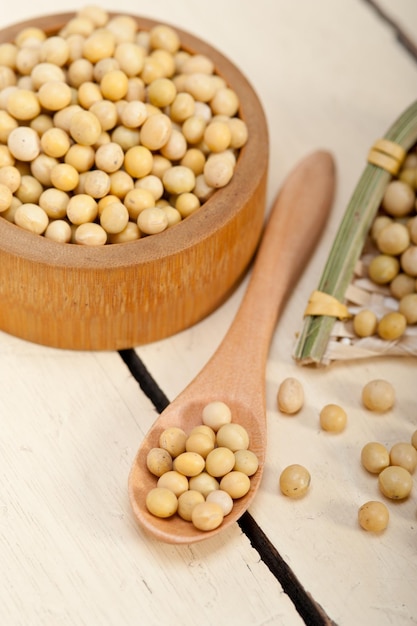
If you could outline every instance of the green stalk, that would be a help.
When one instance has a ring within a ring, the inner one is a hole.
[[[377,166],[368,163],[349,202],[334,241],[318,285],[318,290],[331,295],[341,302],[352,279],[355,266],[361,254],[373,221],[381,203],[387,184],[392,178],[391,174]],[[313,363],[320,364],[324,356],[335,321],[335,317],[324,316],[306,316],[302,330],[294,351],[294,359],[301,365]],[[384,138],[399,144],[407,153],[417,140],[417,100],[401,115],[385,134]]]

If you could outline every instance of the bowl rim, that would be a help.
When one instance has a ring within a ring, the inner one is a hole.
[[[236,91],[240,101],[239,114],[248,127],[248,141],[240,151],[233,177],[227,186],[217,190],[197,211],[180,222],[159,234],[148,236],[132,242],[116,243],[100,246],[84,246],[77,244],[59,243],[25,230],[0,216],[0,251],[34,262],[63,268],[92,267],[105,270],[112,267],[129,267],[153,262],[173,256],[186,249],[201,244],[234,218],[239,209],[236,205],[242,197],[249,197],[257,187],[267,167],[269,148],[267,123],[262,105],[254,89],[240,69],[221,52],[202,39],[176,26],[172,26],[179,36],[182,48],[191,52],[205,54],[213,60],[216,73],[223,77],[228,85]],[[11,42],[20,30],[29,26],[42,28],[49,36],[56,32],[75,15],[75,11],[45,15],[21,21],[0,29],[0,43]],[[148,30],[156,25],[168,23],[125,12],[109,12],[109,16],[128,15],[136,20],[139,29]]]

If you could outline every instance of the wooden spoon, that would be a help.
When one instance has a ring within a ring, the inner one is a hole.
[[[134,514],[139,524],[157,539],[174,544],[187,544],[206,539],[231,525],[246,511],[253,499],[260,484],[265,459],[266,439],[265,370],[270,344],[277,320],[287,297],[293,292],[297,280],[316,244],[324,227],[333,199],[335,180],[334,162],[329,152],[317,151],[306,158],[289,175],[276,199],[257,254],[247,290],[231,327],[220,345],[205,367],[177,398],[162,412],[144,439],[133,464],[129,478],[129,495]],[[232,421],[244,425],[250,436],[250,448],[259,458],[259,469],[251,479],[251,488],[247,495],[235,501],[233,509],[217,529],[205,532],[198,530],[189,522],[182,520],[177,514],[167,519],[158,518],[148,512],[145,503],[147,493],[156,486],[157,479],[147,470],[146,458],[150,448],[157,447],[161,432],[171,426],[177,426],[188,432],[201,422],[202,409],[208,403],[216,400],[224,401],[232,409]]]

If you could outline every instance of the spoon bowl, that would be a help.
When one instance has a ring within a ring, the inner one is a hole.
[[[206,539],[230,526],[247,510],[260,485],[265,461],[266,436],[265,370],[271,340],[278,318],[321,234],[332,204],[335,182],[335,171],[333,157],[327,151],[317,151],[305,158],[289,175],[275,201],[255,260],[248,286],[240,307],[223,341],[206,365],[196,377],[158,417],[141,444],[129,474],[129,495],[134,515],[140,526],[157,539],[174,544],[189,544]],[[245,496],[234,501],[234,508],[217,529],[202,532],[176,515],[167,519],[159,518],[148,512],[145,501],[147,493],[156,486],[157,479],[147,469],[146,460],[149,449],[159,446],[159,436],[167,427],[178,426],[188,433],[195,426],[202,423],[202,408],[210,402],[220,400],[227,404],[232,411],[232,421],[240,424],[248,431],[250,441],[249,448],[257,455],[259,466],[256,474],[251,477],[251,488]]]
[[[206,403],[220,399],[217,393],[210,397],[205,394],[201,397],[196,397],[183,403],[171,403],[168,408],[162,414],[162,419],[156,423],[145,439],[130,474],[130,498],[135,516],[142,526],[158,539],[170,543],[191,543],[202,540],[216,533],[219,529],[203,532],[194,527],[192,523],[184,520],[178,515],[168,520],[154,516],[146,509],[145,502],[147,493],[156,486],[157,478],[148,471],[146,464],[146,457],[150,449],[158,446],[159,437],[163,430],[174,425],[182,427],[186,432],[201,424],[201,413]],[[251,485],[250,490],[244,497],[234,501],[233,511],[225,518],[220,528],[223,529],[241,516],[248,507],[254,496],[262,474],[265,452],[265,430],[262,426],[261,419],[254,419],[253,410],[238,402],[235,398],[227,397],[223,391],[221,399],[232,408],[233,421],[242,425],[250,435],[250,449],[256,454],[259,461],[259,467],[255,475],[251,477]]]

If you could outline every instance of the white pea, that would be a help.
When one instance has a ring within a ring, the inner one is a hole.
[[[221,401],[214,401],[209,403],[203,408],[202,415],[202,420],[203,424],[210,427],[214,432],[218,431],[220,427],[232,421],[232,416],[230,408],[228,405]]]
[[[401,254],[401,267],[404,272],[413,277],[417,277],[417,245],[411,245]]]
[[[411,475],[414,472],[417,466],[417,451],[411,443],[405,442],[398,442],[391,447],[390,454],[390,464],[393,465],[402,467],[408,471]]]
[[[417,323],[417,293],[411,293],[405,295],[400,299],[399,306],[399,312],[405,316],[408,325],[412,325]]]
[[[358,515],[358,521],[360,525],[364,530],[372,532],[380,532],[386,529],[389,522],[389,511],[384,503],[377,501],[368,501],[359,508]]]
[[[219,483],[216,479],[205,471],[198,475],[189,479],[189,489],[199,491],[206,498],[210,492],[219,489]]]
[[[107,233],[99,224],[86,222],[79,225],[76,229],[74,238],[76,243],[83,245],[93,245],[91,246],[103,245],[107,242]]]
[[[197,72],[186,76],[184,83],[184,90],[188,93],[192,95],[195,100],[203,102],[209,102],[214,96],[216,88],[216,84],[212,76],[201,72]]]
[[[233,177],[234,167],[230,159],[222,153],[215,154],[210,154],[204,166],[204,177],[208,186],[215,188],[221,188],[227,185]]]
[[[235,464],[233,469],[244,473],[249,476],[251,476],[255,474],[259,466],[259,461],[256,455],[253,451],[245,449],[241,449],[236,451],[235,452]]]
[[[162,205],[161,210],[163,210],[167,217],[168,223],[168,228],[169,228],[177,224],[182,221],[182,218],[180,213],[178,210],[171,206],[167,205],[168,206],[163,206]]]
[[[175,494],[171,491],[169,489],[157,487],[149,491],[146,497],[146,506],[150,513],[158,517],[163,518],[171,517],[177,511],[178,505],[178,500]]]
[[[38,204],[41,195],[43,191],[43,187],[40,183],[35,177],[28,175],[22,175],[21,179],[21,183],[19,187],[15,193],[15,196],[23,203],[31,203]]]
[[[110,243],[124,243],[134,241],[140,239],[140,232],[138,227],[136,223],[129,221],[124,229],[120,233],[110,234],[109,235],[108,239]]]
[[[188,490],[180,495],[178,499],[178,515],[183,519],[187,521],[192,521],[192,511],[196,505],[204,502],[204,496],[199,491],[193,490]]]
[[[78,225],[94,221],[97,215],[98,209],[97,202],[90,195],[81,193],[71,197],[68,202],[66,210],[68,218],[73,224]]]
[[[120,202],[115,202],[106,206],[103,210],[100,217],[100,223],[107,233],[112,234],[121,233],[126,227],[129,220],[129,214],[127,208]]]
[[[376,314],[371,310],[367,309],[363,309],[356,314],[353,319],[353,328],[356,335],[360,337],[368,337],[374,334],[377,330],[378,322]]]
[[[302,385],[299,380],[293,377],[288,377],[282,381],[278,390],[277,401],[279,410],[284,413],[289,414],[294,414],[301,410],[304,403],[304,393]]]
[[[166,449],[170,453],[173,458],[184,452],[186,448],[185,448],[187,436],[185,432],[178,427],[173,426],[164,430],[161,434],[159,438],[159,447]]]
[[[61,220],[53,220],[48,226],[45,231],[44,236],[47,238],[57,242],[64,243],[70,243],[72,235],[72,231],[70,226],[67,221]]]
[[[362,390],[362,400],[365,407],[371,411],[380,412],[384,412],[389,410],[393,407],[395,400],[395,392],[391,383],[383,379],[375,379],[365,384]]]
[[[97,141],[102,131],[101,125],[97,117],[92,112],[80,110],[82,111],[75,112],[72,117],[69,128],[69,133],[76,142],[82,145],[94,145]]]
[[[373,474],[378,474],[390,464],[390,457],[387,448],[382,444],[378,442],[369,442],[364,445],[361,451],[361,463],[366,470]]]
[[[237,113],[239,106],[239,99],[235,91],[228,87],[224,87],[217,90],[210,104],[214,114],[219,115],[226,115],[232,117]]]
[[[229,493],[220,489],[218,489],[209,493],[206,499],[207,502],[212,502],[216,503],[220,505],[223,511],[224,516],[226,516],[232,511],[233,507],[233,500]]]
[[[183,134],[177,129],[173,128],[170,137],[166,143],[162,146],[160,151],[162,155],[172,161],[172,162],[179,161],[183,158],[186,153],[187,149],[187,142]]]
[[[69,200],[69,195],[65,192],[61,190],[53,188],[48,188],[42,192],[39,198],[39,204],[45,211],[49,217],[55,220],[60,219],[66,216],[66,211]]]
[[[190,192],[186,192],[188,193],[183,193],[177,196],[175,203],[175,207],[182,218],[187,217],[196,211],[200,206],[200,201],[196,195]]]
[[[32,128],[21,126],[11,131],[8,137],[7,144],[11,154],[17,159],[21,161],[31,161],[39,155],[41,149],[39,136]]]
[[[319,418],[321,427],[323,430],[331,432],[339,432],[343,431],[346,425],[347,421],[347,414],[343,408],[336,404],[327,404],[321,409]]]
[[[51,187],[52,183],[51,178],[51,173],[58,163],[57,159],[46,154],[41,153],[32,161],[30,166],[32,175],[45,187]]]
[[[409,471],[403,467],[392,465],[382,470],[378,477],[378,484],[381,491],[388,499],[401,500],[407,498],[411,493],[413,482],[412,477]]]
[[[205,128],[203,140],[211,152],[218,153],[222,152],[228,149],[230,145],[232,136],[230,128],[226,121],[213,120]]]
[[[110,189],[111,184],[109,175],[105,171],[99,170],[93,170],[86,173],[84,180],[84,192],[96,199],[102,198],[108,194]]]
[[[25,88],[20,87],[19,89],[10,90],[7,99],[7,111],[15,120],[24,121],[32,120],[38,116],[41,110],[41,107],[38,96],[30,90]]]
[[[214,443],[212,439],[206,434],[197,432],[197,433],[192,434],[187,438],[186,445],[186,450],[189,452],[196,452],[204,458],[214,449]]]
[[[159,114],[157,115],[151,115],[146,119],[141,127],[141,131],[140,138],[142,145],[151,150],[159,150],[167,143],[171,135],[172,129],[172,123],[169,117],[164,114]]]
[[[399,180],[393,180],[387,185],[382,202],[382,206],[389,215],[397,217],[401,217],[410,213],[413,207],[415,200],[415,196],[411,187],[407,184]]]
[[[230,147],[234,149],[238,149],[242,147],[246,144],[248,137],[248,130],[247,126],[245,122],[239,118],[233,117],[228,120],[229,127],[231,131],[231,138]]]
[[[182,73],[187,74],[191,74],[197,72],[201,72],[209,75],[214,72],[214,64],[212,60],[205,55],[201,54],[194,54],[187,57],[183,62],[181,68]]]
[[[248,449],[249,445],[249,434],[243,426],[237,423],[228,423],[221,426],[217,433],[217,445],[221,447],[225,447],[229,449],[233,452],[240,450]]]
[[[46,109],[53,111],[61,110],[70,105],[72,98],[72,91],[68,84],[63,81],[52,81],[42,84],[38,92],[39,103]]]
[[[32,84],[35,91],[40,89],[43,84],[52,81],[58,81],[65,82],[65,74],[62,68],[58,66],[53,63],[42,62],[37,64],[33,69],[31,73]]]
[[[174,194],[178,194],[192,191],[195,184],[195,174],[190,168],[179,165],[175,165],[171,167],[163,174],[162,181],[167,192]]]
[[[149,235],[156,234],[164,231],[168,226],[168,218],[165,212],[159,208],[155,207],[151,207],[143,210],[139,215],[137,219],[137,223],[140,230],[142,232]]]
[[[178,472],[186,476],[191,477],[200,474],[203,470],[205,466],[205,462],[203,457],[199,454],[195,452],[186,451],[175,458],[173,464],[173,469]]]
[[[147,455],[146,462],[148,470],[154,475],[158,477],[158,478],[165,473],[172,470],[172,458],[168,451],[162,448],[157,447],[150,450]]]
[[[204,531],[210,531],[220,526],[224,518],[223,509],[219,504],[211,502],[203,502],[195,506],[192,511],[192,524],[198,529]]]
[[[193,193],[198,197],[201,202],[205,202],[212,196],[215,191],[215,187],[207,184],[204,174],[200,174],[196,176],[195,187],[194,185]]]
[[[124,154],[122,148],[114,142],[110,142],[100,146],[95,153],[95,161],[97,168],[106,172],[110,173],[118,170],[122,167],[124,159]]]
[[[188,480],[186,476],[174,470],[166,472],[159,477],[157,484],[158,487],[163,487],[169,489],[174,492],[177,497],[182,493],[188,490]]]
[[[12,192],[8,186],[6,184],[0,183],[0,213],[1,213],[9,209],[11,205],[13,196]]]
[[[293,464],[286,467],[280,474],[279,483],[280,489],[283,494],[291,498],[299,498],[304,496],[307,492],[310,486],[311,478],[309,471],[305,467],[298,464]]]
[[[161,180],[157,176],[150,174],[140,179],[135,182],[135,188],[142,189],[150,192],[155,200],[159,200],[162,196],[164,192],[164,188]]]
[[[250,479],[247,475],[242,472],[234,470],[223,476],[220,482],[220,489],[226,491],[230,495],[232,499],[238,499],[242,497],[248,493],[250,489]]]
[[[24,229],[39,235],[44,233],[49,223],[49,219],[45,211],[37,205],[30,203],[20,205],[15,213],[15,223]]]
[[[194,427],[190,433],[190,437],[194,435],[195,434],[203,434],[207,436],[213,442],[213,448],[216,441],[216,434],[214,430],[209,426],[204,424],[200,424],[200,425]]]
[[[205,468],[207,473],[216,478],[223,476],[232,470],[235,464],[235,459],[234,454],[229,448],[222,447],[215,448],[207,455]]]

